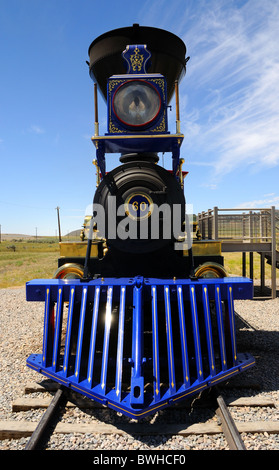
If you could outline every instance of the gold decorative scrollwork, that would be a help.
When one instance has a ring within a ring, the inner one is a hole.
[[[124,130],[117,127],[115,125],[111,120],[109,123],[109,132],[113,134],[120,133],[124,134]]]
[[[115,86],[121,83],[123,83],[124,80],[110,80],[109,83],[109,92],[112,92]]]
[[[164,132],[166,130],[166,126],[165,117],[163,117],[160,123],[156,128],[152,129],[151,128],[151,132]]]
[[[161,89],[163,95],[164,101],[165,99],[165,81],[163,79],[157,78],[159,79],[150,79],[150,81],[157,84]]]
[[[144,56],[138,52],[140,52],[140,50],[136,46],[134,54],[133,53],[130,57],[131,64],[133,71],[137,71],[139,72],[141,71],[144,59]]]

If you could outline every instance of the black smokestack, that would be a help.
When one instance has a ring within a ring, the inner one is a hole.
[[[90,60],[89,65],[89,72],[92,79],[97,82],[105,100],[107,96],[107,80],[111,75],[125,74],[126,70],[122,54],[127,45],[146,44],[148,49],[151,54],[151,65],[147,73],[159,73],[165,76],[167,81],[167,95],[169,104],[174,92],[174,85],[176,80],[180,81],[186,72],[186,47],[183,41],[173,33],[157,28],[140,26],[136,23],[131,27],[126,27],[110,31],[96,38],[91,44],[88,51]]]

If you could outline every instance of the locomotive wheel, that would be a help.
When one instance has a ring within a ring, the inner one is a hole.
[[[195,271],[195,275],[196,277],[207,278],[220,278],[227,277],[227,273],[224,267],[221,265],[217,263],[211,262],[207,262],[197,267]]]
[[[68,263],[64,265],[63,265],[59,268],[58,268],[54,274],[53,278],[58,279],[78,279],[83,277],[84,269],[82,265],[72,263]]]

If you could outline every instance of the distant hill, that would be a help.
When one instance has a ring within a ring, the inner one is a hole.
[[[79,230],[75,230],[70,232],[64,236],[64,238],[69,237],[79,238],[80,236],[81,229],[77,229]]]
[[[15,234],[17,233],[8,234],[2,233],[1,236],[1,241],[10,241],[15,240],[13,241],[26,240],[33,240],[47,238],[57,238],[58,240],[58,235],[55,237],[39,236],[22,234]],[[79,239],[80,235],[81,229],[77,229],[77,230],[72,231],[67,234],[62,236],[62,239],[72,238],[73,239]]]
[[[36,239],[36,236],[27,235],[23,234],[8,234],[2,233],[1,235],[1,239],[2,241],[26,239]],[[43,238],[38,236],[37,238]]]

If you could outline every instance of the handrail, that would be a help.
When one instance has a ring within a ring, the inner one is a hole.
[[[275,212],[275,205],[268,208],[219,208],[216,206],[212,209],[198,213],[197,219],[199,232],[202,239],[217,240],[224,243],[230,242],[232,243],[240,240],[244,243],[270,243],[269,256],[271,260],[272,272],[272,297],[276,298],[276,269],[278,252],[275,251],[277,247],[279,251],[279,218]],[[230,214],[225,214],[221,212],[230,212]],[[252,244],[249,251],[252,249]]]

